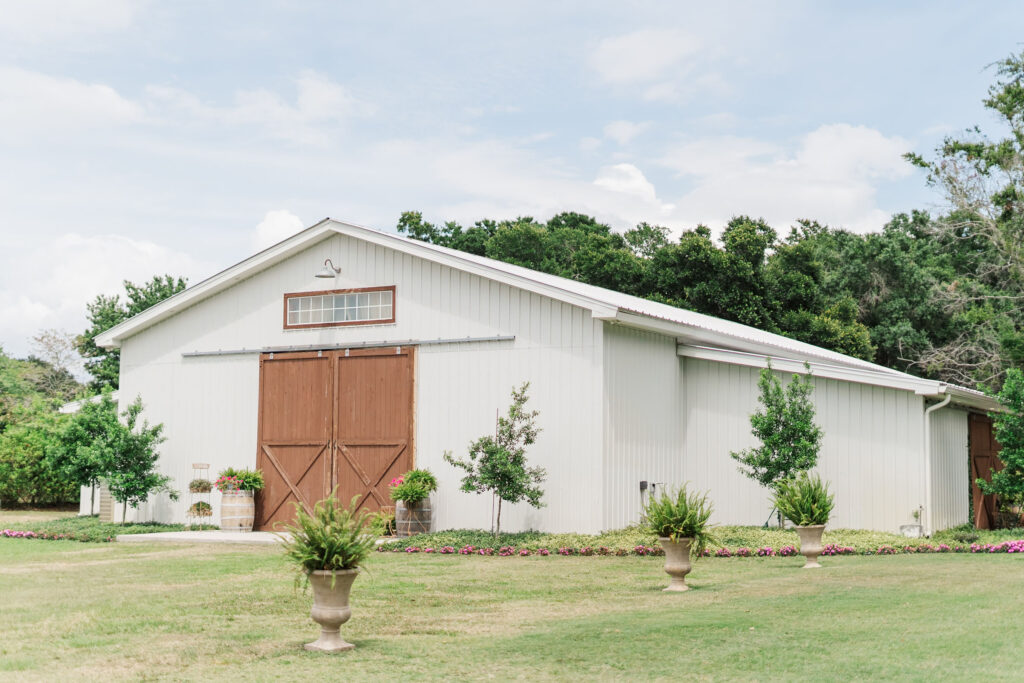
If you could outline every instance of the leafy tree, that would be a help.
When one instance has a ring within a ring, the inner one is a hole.
[[[540,430],[534,425],[539,412],[526,410],[528,381],[512,391],[512,403],[506,417],[499,417],[495,436],[485,436],[473,442],[469,448],[468,459],[457,459],[449,452],[444,452],[444,460],[467,473],[462,480],[461,490],[472,493],[492,492],[498,499],[496,534],[500,534],[502,500],[512,503],[525,501],[537,508],[542,507],[543,484],[546,474],[544,468],[527,466],[525,447],[534,443]]]
[[[139,420],[144,405],[138,397],[121,413],[125,423],[116,422],[116,427],[112,424],[108,434],[112,437],[109,445],[112,456],[112,467],[106,479],[112,498],[123,505],[122,523],[125,518],[128,505],[135,508],[155,493],[166,492],[172,500],[177,500],[179,494],[169,486],[173,478],[159,473],[156,466],[159,456],[155,447],[165,440],[162,434],[163,424],[150,426],[145,420]]]
[[[85,360],[85,367],[92,377],[90,387],[97,392],[107,388],[117,389],[119,385],[119,351],[115,349],[102,349],[95,344],[95,338],[105,331],[185,289],[188,282],[184,279],[165,275],[153,277],[150,281],[140,284],[124,281],[125,301],[121,300],[120,295],[100,295],[87,305],[89,328],[76,339],[77,350]]]
[[[1007,372],[1006,379],[998,396],[999,403],[1005,408],[1005,412],[992,413],[995,437],[1001,446],[998,459],[1005,465],[1002,470],[992,472],[990,484],[983,479],[977,479],[977,484],[985,494],[997,494],[1007,502],[1019,503],[1024,500],[1024,374],[1020,369],[1012,368]]]
[[[58,437],[47,451],[47,457],[53,469],[60,472],[63,478],[80,486],[91,487],[90,514],[94,514],[96,489],[102,479],[106,478],[114,468],[115,448],[119,432],[123,427],[118,420],[118,406],[108,389],[102,395],[99,401],[85,401],[77,413],[70,416],[63,425]]]
[[[740,465],[740,472],[767,488],[775,490],[780,482],[816,466],[822,432],[814,422],[815,410],[809,397],[813,389],[809,374],[805,376],[795,374],[785,389],[769,365],[761,371],[758,384],[760,391],[759,402],[763,408],[751,415],[751,432],[760,442],[759,446],[729,453]]]

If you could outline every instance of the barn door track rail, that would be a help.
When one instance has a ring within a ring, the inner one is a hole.
[[[512,334],[502,336],[451,338],[444,339],[384,341],[374,342],[348,342],[344,343],[300,345],[267,347],[248,349],[244,348],[224,350],[182,352],[182,358],[197,357],[291,352],[308,351],[374,348],[401,346],[422,346],[452,344],[496,342],[514,341],[516,337]]]

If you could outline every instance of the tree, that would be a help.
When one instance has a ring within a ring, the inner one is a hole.
[[[126,301],[122,302],[119,295],[110,296],[100,295],[87,305],[89,328],[76,339],[77,350],[85,360],[85,367],[92,377],[89,387],[98,392],[106,388],[117,389],[119,385],[119,352],[115,349],[102,349],[95,344],[96,336],[186,288],[188,282],[183,278],[174,279],[171,275],[155,276],[148,282],[141,284],[124,281]]]
[[[961,253],[970,253],[967,276],[945,281],[933,293],[951,318],[956,332],[948,341],[931,345],[922,354],[918,364],[943,379],[969,385],[998,386],[1008,368],[1024,361],[1024,256],[1024,64],[1024,53],[996,62],[996,80],[983,104],[998,115],[1005,133],[993,141],[976,126],[957,137],[946,137],[931,161],[911,152],[905,158],[928,172],[927,182],[942,191],[948,203],[948,213],[933,221],[930,227],[933,238]]]
[[[543,490],[541,486],[547,474],[542,467],[528,467],[525,455],[525,448],[534,443],[540,430],[534,425],[539,412],[525,410],[529,381],[512,390],[512,403],[506,417],[499,417],[495,436],[485,436],[473,442],[469,448],[468,459],[457,459],[449,452],[444,453],[444,460],[467,473],[462,480],[461,490],[472,493],[492,492],[498,499],[496,534],[500,535],[502,501],[516,503],[525,501],[536,508],[542,507]]]
[[[113,499],[123,504],[122,523],[125,519],[128,505],[135,508],[156,493],[165,492],[173,500],[178,500],[178,492],[169,486],[172,478],[157,471],[156,466],[159,456],[155,447],[165,440],[162,434],[163,424],[150,425],[146,421],[138,422],[144,406],[138,396],[122,413],[125,423],[117,422],[117,428],[111,430],[111,447],[113,466],[107,477],[107,485]]]
[[[97,401],[85,401],[77,413],[73,414],[64,424],[58,438],[46,453],[53,469],[61,472],[64,478],[80,486],[91,487],[90,514],[95,510],[95,491],[101,480],[107,477],[114,468],[115,448],[118,439],[117,434],[123,427],[118,420],[118,406],[107,389]]]
[[[32,338],[34,355],[29,357],[30,362],[38,359],[39,370],[35,382],[38,389],[47,395],[61,401],[70,401],[82,388],[74,376],[73,371],[79,360],[75,345],[75,337],[66,331],[55,329],[44,329]]]
[[[994,436],[1001,446],[999,457],[1004,466],[1000,471],[992,471],[991,483],[979,478],[975,481],[985,494],[997,494],[1006,502],[1021,503],[1024,499],[1024,374],[1018,368],[1012,368],[1007,371],[1006,379],[997,397],[1006,412],[991,413],[994,429]]]
[[[788,386],[784,389],[770,366],[761,370],[758,384],[760,391],[759,402],[763,408],[750,415],[751,432],[760,442],[760,446],[730,453],[731,457],[740,463],[740,472],[773,491],[780,481],[790,478],[800,472],[808,470],[816,466],[822,431],[814,422],[815,411],[809,397],[813,389],[809,376],[794,375]]]

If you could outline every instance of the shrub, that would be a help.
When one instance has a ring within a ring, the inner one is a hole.
[[[644,508],[647,526],[660,537],[669,539],[674,542],[684,538],[692,538],[691,553],[698,557],[709,543],[713,543],[714,539],[708,522],[713,509],[711,504],[707,499],[707,494],[690,493],[685,485],[674,492],[665,490],[660,496],[649,498]]]
[[[26,407],[17,407],[10,415],[19,421],[9,425],[0,435],[0,501],[5,505],[20,503],[35,505],[77,501],[79,492],[78,484],[61,469],[59,460],[47,456],[60,442],[60,417],[53,414],[50,408],[39,403]]]
[[[414,505],[427,498],[430,493],[437,490],[437,479],[429,470],[414,469],[392,480],[390,484],[390,492],[392,500]]]
[[[220,492],[233,491],[258,491],[263,489],[265,485],[263,476],[261,471],[257,470],[228,468],[220,472],[218,480],[213,484]]]
[[[189,490],[194,493],[204,493],[212,491],[212,483],[207,479],[200,479],[193,479],[189,484]]]
[[[191,505],[188,510],[188,516],[204,517],[212,515],[212,508],[210,504],[202,500]]]
[[[782,515],[798,526],[823,525],[827,523],[834,505],[834,498],[830,492],[828,485],[823,483],[819,476],[802,473],[795,478],[780,481],[777,485],[773,503]]]
[[[347,508],[338,502],[335,489],[331,496],[316,503],[310,515],[300,504],[295,504],[295,523],[282,527],[292,535],[284,540],[284,554],[297,565],[301,575],[306,576],[311,572],[321,570],[345,570],[358,568],[375,546],[375,537],[365,531],[372,513],[366,510],[357,511],[359,496],[354,497]]]

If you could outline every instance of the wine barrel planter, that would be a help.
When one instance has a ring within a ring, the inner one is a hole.
[[[225,531],[252,532],[254,517],[254,500],[252,491],[229,491],[222,494],[221,511],[221,530]]]
[[[429,533],[431,529],[432,517],[432,512],[429,498],[414,504],[408,504],[403,501],[396,502],[395,512],[396,526],[396,536],[401,537],[406,537],[421,533]]]

